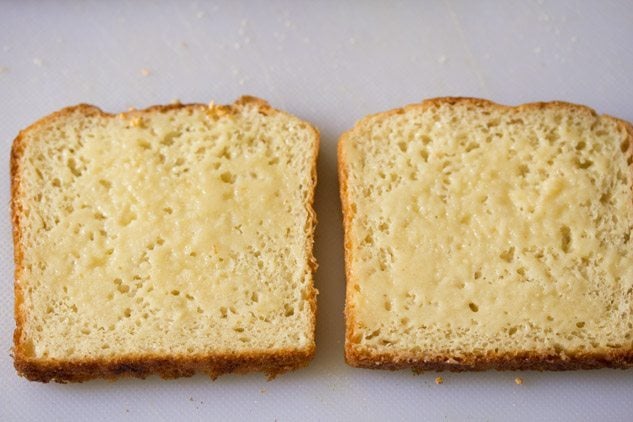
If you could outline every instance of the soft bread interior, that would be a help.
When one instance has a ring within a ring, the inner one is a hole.
[[[557,104],[508,108],[485,102],[457,100],[424,104],[366,118],[344,137],[340,146],[347,191],[343,192],[348,226],[347,347],[357,353],[425,358],[504,355],[524,351],[549,353],[588,352],[632,348],[633,249],[630,242],[633,214],[630,136],[624,124],[610,117],[598,116],[586,108]]]
[[[289,115],[248,103],[230,107],[191,106],[130,113],[113,117],[85,105],[50,118],[23,133],[23,148],[17,170],[19,235],[23,259],[16,283],[22,294],[20,350],[27,358],[69,360],[119,357],[132,354],[200,356],[254,351],[309,350],[314,348],[314,294],[311,269],[313,168],[318,139],[311,126]]]

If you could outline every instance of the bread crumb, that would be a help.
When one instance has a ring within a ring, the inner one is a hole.
[[[260,393],[263,394],[267,393],[266,392],[266,389],[262,388],[261,390],[260,388]]]
[[[447,61],[447,57],[444,55],[442,55],[438,57],[437,62],[441,64],[443,64]]]
[[[172,98],[174,99],[171,99],[170,104],[173,105],[180,105],[182,104],[180,100],[181,99],[176,98]]]
[[[523,379],[520,377],[516,377],[514,381],[515,381],[515,384],[520,385],[524,384],[523,383]]]
[[[435,378],[435,382],[438,386],[439,385],[443,384],[444,380],[443,377],[439,376]]]
[[[4,66],[0,66],[0,74],[8,72],[9,68]]]
[[[149,76],[151,72],[150,71],[150,70],[146,68],[142,68],[141,70],[141,74],[144,78],[145,77]]]

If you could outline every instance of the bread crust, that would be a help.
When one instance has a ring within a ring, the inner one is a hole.
[[[116,379],[124,376],[144,378],[153,373],[165,378],[189,377],[198,372],[205,373],[214,379],[223,374],[230,373],[263,372],[271,379],[280,374],[306,366],[314,356],[317,305],[316,298],[318,291],[314,286],[313,275],[317,267],[313,253],[314,231],[317,222],[313,204],[317,180],[316,167],[320,140],[319,131],[311,124],[302,120],[313,134],[314,146],[310,162],[311,186],[305,203],[307,218],[305,225],[306,239],[307,266],[311,282],[306,296],[311,310],[310,332],[312,340],[304,349],[255,350],[247,352],[223,353],[213,353],[206,355],[171,355],[143,354],[124,356],[108,359],[81,359],[65,361],[30,357],[22,335],[26,315],[22,307],[24,296],[19,280],[23,271],[23,252],[21,218],[23,210],[20,171],[26,136],[31,131],[46,126],[55,120],[77,112],[87,116],[131,119],[157,112],[185,109],[207,109],[209,113],[220,115],[237,113],[242,106],[249,105],[258,108],[259,113],[266,115],[279,113],[297,120],[297,117],[271,107],[265,100],[252,96],[242,96],[231,105],[220,105],[195,103],[185,104],[156,105],[140,110],[133,109],[119,114],[107,113],[92,105],[82,104],[64,108],[39,120],[20,132],[13,142],[10,159],[11,189],[11,213],[15,268],[14,277],[14,315],[16,324],[12,354],[18,374],[32,381],[65,383],[70,382],[81,382],[96,378]]]
[[[457,358],[446,354],[431,355],[420,353],[395,352],[391,353],[377,353],[367,348],[354,347],[354,311],[351,299],[353,286],[356,282],[351,271],[352,255],[354,248],[351,236],[351,225],[355,211],[351,204],[348,191],[347,161],[343,146],[349,137],[357,130],[384,120],[392,116],[414,109],[424,110],[445,105],[465,104],[477,107],[488,107],[512,111],[518,113],[535,109],[552,108],[572,110],[577,113],[583,113],[598,116],[596,111],[586,106],[559,101],[528,103],[516,106],[506,106],[484,99],[465,97],[439,97],[387,111],[367,116],[357,122],[353,128],[343,133],[339,140],[337,153],[341,203],[343,216],[346,284],[345,315],[345,361],[352,366],[362,368],[395,370],[409,368],[417,372],[428,370],[439,371],[447,370],[457,372],[463,371],[502,370],[551,370],[555,371],[585,369],[610,368],[625,369],[633,367],[633,344],[627,349],[605,349],[591,352],[539,351],[527,351],[521,350],[505,353],[488,352],[484,354],[466,353]],[[633,125],[627,121],[607,115],[603,116],[617,123],[620,128],[628,133],[627,148],[623,152],[629,161],[629,168],[633,173]]]
[[[258,351],[246,353],[212,354],[204,356],[169,355],[132,355],[109,359],[91,359],[67,361],[59,361],[48,359],[34,359],[15,354],[15,367],[20,375],[32,381],[65,383],[70,382],[81,382],[96,378],[115,379],[125,376],[143,379],[155,373],[164,379],[192,376],[197,373],[205,373],[215,380],[220,375],[230,373],[265,372],[270,380],[278,375],[307,365],[314,355],[314,346],[305,350],[295,350],[287,349],[275,351]]]

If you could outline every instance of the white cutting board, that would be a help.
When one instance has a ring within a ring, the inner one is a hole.
[[[352,369],[343,362],[343,318],[344,288],[342,234],[336,170],[336,144],[338,136],[362,116],[435,96],[478,96],[509,104],[556,99],[587,104],[600,111],[633,121],[633,2],[491,1],[483,2],[447,0],[420,2],[327,2],[278,1],[268,2],[58,1],[1,2],[0,10],[0,202],[5,207],[0,224],[0,351],[0,420],[104,420],[360,420],[633,420],[633,371],[602,370],[561,373],[490,373],[444,374],[444,385],[435,385],[433,372],[414,377],[410,371],[388,372]],[[230,102],[245,93],[267,98],[271,104],[313,122],[322,132],[322,144],[318,167],[316,253],[320,266],[315,279],[320,291],[316,357],[309,367],[267,382],[263,375],[225,376],[214,382],[203,376],[166,382],[154,377],[145,380],[97,381],[79,385],[33,384],[16,376],[9,354],[13,329],[12,246],[9,216],[9,152],[13,137],[31,122],[64,106],[86,101],[112,112],[180,100],[184,102]],[[516,375],[523,376],[524,385],[513,383]]]

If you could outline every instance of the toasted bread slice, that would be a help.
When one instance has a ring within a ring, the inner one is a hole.
[[[264,371],[271,376],[306,365],[313,355],[316,305],[312,274],[315,265],[312,253],[314,218],[312,203],[316,179],[315,168],[319,133],[309,124],[252,97],[243,97],[231,106],[197,105],[160,106],[111,116],[88,104],[67,108],[44,118],[20,133],[13,145],[11,161],[15,264],[15,329],[13,354],[18,373],[31,380],[64,382],[125,375],[144,377],[155,372],[163,377],[189,376],[200,370],[214,377],[227,372]]]
[[[394,369],[409,367],[419,370],[546,369],[556,370],[607,367],[625,368],[633,365],[633,251],[630,238],[633,224],[632,171],[633,129],[629,123],[607,116],[600,116],[587,107],[558,102],[507,107],[480,99],[440,98],[363,118],[339,142],[339,166],[344,217],[347,288],[346,299],[346,359],[351,366]]]

